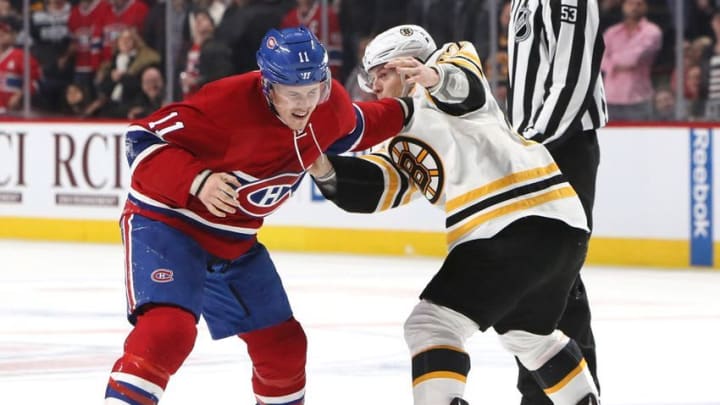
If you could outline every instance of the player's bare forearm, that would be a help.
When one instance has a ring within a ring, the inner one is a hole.
[[[311,166],[308,170],[309,174],[316,178],[324,176],[330,172],[333,168],[332,164],[325,154],[321,154]]]
[[[321,154],[315,162],[311,166],[308,171],[313,177],[317,185],[325,197],[331,199],[335,196],[337,189],[337,177],[333,166],[331,162],[325,154]]]

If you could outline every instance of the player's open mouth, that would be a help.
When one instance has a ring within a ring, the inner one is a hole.
[[[305,118],[308,114],[307,112],[302,112],[304,113],[292,113],[292,115],[296,118],[301,119]]]

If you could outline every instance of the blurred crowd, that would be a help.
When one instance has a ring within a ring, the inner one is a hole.
[[[356,78],[360,56],[372,35],[399,23],[415,23],[427,28],[438,44],[459,39],[473,42],[485,63],[486,74],[492,79],[497,99],[505,100],[507,80],[507,33],[511,2],[502,0],[327,0],[327,9],[320,0],[30,0],[30,27],[22,25],[22,0],[0,0],[0,113],[17,115],[23,105],[22,81],[29,78],[33,116],[88,117],[131,119],[144,116],[165,103],[189,97],[208,81],[256,69],[255,53],[267,29],[305,24],[324,41],[329,51],[332,74],[344,83],[354,100],[373,98],[359,89]],[[599,0],[601,16],[601,32],[607,44],[602,66],[611,121],[720,120],[720,0]],[[684,18],[682,60],[676,64],[676,29],[678,1]],[[30,56],[25,55],[22,44],[30,40]],[[675,94],[679,80],[683,90],[680,98]],[[497,26],[497,35],[490,35],[490,26]],[[170,64],[173,77],[165,77]]]

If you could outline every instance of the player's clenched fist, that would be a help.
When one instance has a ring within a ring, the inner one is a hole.
[[[205,170],[198,175],[192,185],[191,190],[191,194],[195,195],[205,206],[210,213],[218,217],[225,217],[236,212],[236,207],[239,207],[236,190],[240,185],[239,181],[233,176],[227,173],[219,172],[215,173],[208,170]]]

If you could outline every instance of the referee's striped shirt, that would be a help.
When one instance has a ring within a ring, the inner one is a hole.
[[[607,124],[607,110],[600,69],[604,45],[602,34],[598,32],[599,20],[597,0],[512,0],[512,6],[508,40],[509,72],[508,115],[514,128],[528,138],[547,144],[575,131],[597,129]]]

